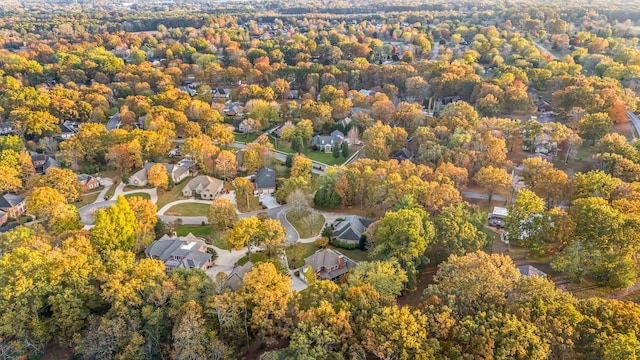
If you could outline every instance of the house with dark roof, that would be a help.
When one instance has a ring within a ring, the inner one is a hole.
[[[188,86],[179,86],[178,89],[182,91],[187,93],[188,94],[192,97],[198,96],[197,95],[197,91],[194,89]]]
[[[25,205],[25,198],[21,196],[13,194],[4,194],[0,199],[0,211],[6,213],[9,218],[17,218],[26,212]]]
[[[367,229],[375,220],[365,218],[355,215],[350,215],[341,220],[334,222],[333,227],[334,231],[332,236],[337,240],[349,243],[358,243]]]
[[[230,274],[229,274],[225,284],[228,287],[233,291],[237,291],[243,287],[242,281],[245,275],[253,268],[254,264],[250,261],[241,266],[234,267]]]
[[[223,189],[223,181],[209,176],[201,175],[190,180],[185,186],[182,191],[183,196],[187,197],[196,196],[200,196],[200,198],[205,200],[209,200],[213,199],[219,195]]]
[[[391,159],[395,159],[399,162],[406,160],[412,161],[414,156],[413,152],[408,149],[405,147],[401,149],[396,151],[394,151],[391,155]]]
[[[345,134],[338,130],[334,130],[330,135],[317,135],[313,137],[312,141],[312,145],[314,150],[328,152],[332,152],[335,147],[341,145],[345,138]]]
[[[60,168],[59,162],[49,155],[32,152],[30,152],[30,155],[34,169],[37,174],[43,174],[50,168]]]
[[[249,133],[255,130],[255,120],[251,119],[247,119],[237,118],[239,119],[235,119],[231,122],[235,132],[242,133],[242,134]]]
[[[276,189],[276,173],[274,169],[266,167],[262,167],[257,171],[255,181],[255,195],[266,194],[273,194]]]
[[[223,111],[225,115],[230,116],[243,115],[244,107],[241,102],[232,102],[228,101],[224,104]]]
[[[538,276],[546,278],[547,274],[535,267],[531,265],[519,265],[521,266],[517,266],[517,268],[522,275],[525,276],[529,277],[534,276]]]
[[[205,270],[213,266],[212,255],[207,252],[207,247],[204,241],[195,237],[191,232],[187,235],[182,237],[174,237],[166,235],[155,241],[145,249],[145,255],[150,258],[160,260],[164,262],[166,267],[166,271],[176,268],[192,269],[196,268]]]
[[[229,98],[231,91],[231,89],[219,88],[213,88],[212,91],[212,97],[215,98]]]
[[[289,100],[296,99],[300,99],[300,92],[297,90],[290,90],[288,94],[287,95],[287,99],[291,99]]]
[[[59,137],[63,138],[64,139],[68,139],[75,135],[78,131],[79,129],[80,123],[72,121],[66,120],[59,126],[61,131],[59,135]]]
[[[306,271],[310,266],[319,280],[330,280],[335,281],[339,279],[350,270],[356,266],[356,263],[338,251],[331,249],[319,249],[312,255],[306,258],[305,259],[305,264],[304,271]]]
[[[0,122],[0,135],[4,135],[13,134],[14,132],[12,125],[10,122]]]
[[[100,185],[100,181],[96,178],[90,175],[86,174],[79,174],[77,177],[83,190],[85,191],[94,189],[99,187]]]

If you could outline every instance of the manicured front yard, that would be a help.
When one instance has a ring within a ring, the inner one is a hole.
[[[229,246],[225,240],[218,234],[213,230],[213,228],[207,225],[203,226],[193,225],[183,225],[175,228],[175,231],[178,236],[185,236],[191,233],[195,236],[200,237],[206,238],[210,244],[217,247],[221,249],[228,250]]]
[[[144,198],[142,199],[150,200],[151,198],[151,196],[147,193],[140,192],[136,192],[136,193],[127,194],[126,193],[125,198],[140,197]]]
[[[209,204],[197,203],[181,203],[173,206],[166,211],[164,215],[173,216],[207,216],[210,206]]]
[[[356,262],[367,261],[368,259],[368,251],[364,251],[357,249],[348,250],[346,249],[336,247],[329,245],[328,248],[333,249],[340,252],[344,255],[353,260]]]
[[[96,191],[94,192],[85,194],[81,196],[79,201],[73,203],[73,204],[76,208],[80,208],[86,205],[91,204],[96,201],[100,192],[101,191]]]
[[[172,190],[166,191],[162,190],[158,190],[158,199],[157,203],[158,209],[162,208],[165,205],[169,203],[182,198],[182,189],[187,185],[189,178],[180,183],[174,186]]]
[[[337,158],[334,158],[332,153],[328,153],[319,151],[315,151],[310,148],[305,148],[302,153],[309,158],[315,161],[323,163],[329,165],[341,165],[348,159],[341,156]],[[277,141],[272,137],[270,135],[269,139],[276,149],[285,152],[290,153],[294,153],[290,146],[290,143],[279,139]],[[353,151],[350,151],[349,157],[353,154]]]
[[[254,141],[259,135],[258,133],[242,134],[238,133],[234,133],[234,140],[238,142],[250,143]]]
[[[316,219],[312,224],[308,224],[304,215],[300,218],[297,217],[290,213],[287,213],[286,216],[287,219],[297,231],[300,237],[304,239],[319,235],[319,234],[322,229],[325,222],[324,215],[318,214]]]

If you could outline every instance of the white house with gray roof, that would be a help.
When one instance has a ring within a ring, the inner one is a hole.
[[[330,135],[317,135],[313,137],[312,142],[313,148],[318,151],[331,152],[336,146],[340,146],[345,139],[345,134],[338,130],[334,130]]]
[[[375,221],[355,215],[350,215],[341,220],[334,222],[333,227],[334,227],[333,236],[337,240],[349,243],[359,243],[361,236],[366,232],[367,228]]]
[[[176,268],[192,269],[196,268],[205,270],[213,266],[212,255],[207,252],[207,247],[204,241],[196,237],[191,232],[187,235],[182,237],[174,237],[166,235],[155,241],[145,249],[145,255],[150,258],[160,260],[164,262],[166,266],[166,271]]]
[[[209,200],[213,199],[218,196],[223,189],[223,181],[215,178],[203,175],[200,175],[190,180],[187,184],[182,191],[184,197],[199,196],[205,200]]]

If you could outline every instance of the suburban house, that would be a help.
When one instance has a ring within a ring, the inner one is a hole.
[[[329,152],[333,151],[334,147],[341,145],[345,138],[345,136],[342,132],[338,130],[334,130],[330,135],[317,135],[313,137],[312,144],[314,149],[320,151]]]
[[[9,216],[8,217],[8,213],[4,212],[5,211],[0,210],[0,227],[5,224],[8,220]]]
[[[517,266],[517,268],[523,276],[531,277],[532,276],[538,276],[546,278],[547,274],[535,267],[531,265],[520,265],[522,266]]]
[[[412,161],[412,160],[414,156],[413,152],[408,149],[405,147],[401,149],[396,151],[394,151],[391,155],[391,159],[395,159],[399,162],[406,160]]]
[[[81,174],[77,176],[78,180],[80,183],[83,190],[91,190],[99,187],[100,185],[100,181],[96,178],[90,175],[86,174]]]
[[[242,104],[239,102],[231,102],[229,101],[224,104],[223,111],[225,115],[230,116],[243,115],[244,108]]]
[[[358,243],[367,229],[374,221],[371,219],[364,218],[356,215],[350,215],[341,220],[334,222],[333,227],[334,228],[333,237],[338,240],[349,243]]]
[[[255,120],[251,119],[234,119],[232,123],[235,132],[242,133],[247,133],[251,132],[256,128],[253,126],[251,126],[251,124],[255,124]]]
[[[276,189],[276,173],[274,169],[266,167],[261,167],[257,172],[255,180],[255,195],[268,194],[273,194]]]
[[[167,172],[168,177],[175,183],[178,183],[188,177],[191,173],[190,169],[193,164],[191,161],[186,160],[182,160],[176,164],[172,164],[164,163],[163,164]],[[156,163],[149,162],[144,164],[143,168],[132,175],[129,179],[129,185],[134,186],[146,186],[148,182],[147,174],[148,170]]]
[[[291,100],[294,99],[300,99],[300,92],[297,90],[290,90],[288,94],[287,95],[287,99]]]
[[[14,134],[13,133],[14,131],[10,122],[0,122],[0,135]]]
[[[355,267],[356,263],[338,251],[331,249],[319,249],[312,255],[306,258],[305,259],[305,264],[304,271],[310,267],[312,268],[314,274],[316,274],[317,278],[321,280],[329,280],[336,281],[351,269]]]
[[[119,111],[109,118],[109,119],[106,125],[107,130],[110,131],[115,129],[120,128],[121,124],[120,120]]]
[[[247,273],[253,268],[254,264],[250,261],[241,266],[236,266],[227,277],[226,284],[232,291],[237,291],[242,288],[242,281],[246,273]]]
[[[176,268],[192,269],[196,268],[205,270],[213,266],[212,255],[207,252],[207,247],[204,241],[197,238],[190,232],[187,236],[180,237],[165,235],[158,240],[154,241],[150,246],[145,249],[145,255],[150,258],[160,260],[164,262],[166,266],[166,271]]]
[[[0,199],[0,210],[6,213],[9,218],[17,218],[21,215],[25,213],[25,198],[18,195],[10,194],[4,194]]]
[[[80,123],[72,121],[66,120],[59,126],[61,131],[59,135],[62,139],[68,139],[75,135],[78,131],[79,129]]]
[[[212,97],[215,98],[229,98],[231,91],[231,89],[217,88],[213,88],[212,91]]]
[[[208,200],[214,199],[223,189],[223,181],[215,178],[203,175],[200,175],[190,180],[183,189],[182,192],[183,196],[188,197],[199,195],[201,199]]]
[[[44,174],[48,169],[53,167],[58,169],[60,166],[59,162],[52,157],[48,155],[36,153],[34,152],[30,152],[30,155],[34,169],[37,174]]]

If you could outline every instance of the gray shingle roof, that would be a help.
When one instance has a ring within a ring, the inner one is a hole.
[[[211,254],[199,251],[200,247],[204,245],[203,241],[198,239],[190,233],[186,236],[172,238],[166,235],[158,240],[154,241],[150,246],[145,249],[145,253],[148,257],[157,259],[164,262],[168,269],[173,268],[184,268],[188,269],[195,268],[204,268],[205,264],[211,260]]]
[[[322,279],[333,279],[342,275],[357,265],[356,263],[338,251],[331,249],[321,249],[305,259],[305,264],[312,267],[313,271]],[[340,264],[340,260],[342,260],[342,267]]]
[[[547,274],[535,267],[531,265],[522,265],[517,267],[521,274],[525,276],[536,276],[547,277]]]
[[[242,286],[242,281],[246,273],[250,271],[254,265],[254,264],[250,261],[241,266],[235,267],[232,271],[228,276],[226,283],[226,285],[230,287],[233,291],[239,290]]]
[[[344,241],[359,241],[362,235],[367,229],[370,224],[373,223],[373,220],[354,215],[345,216],[345,220],[334,223],[334,230],[333,235],[336,239]]]
[[[264,189],[275,188],[276,184],[276,173],[274,169],[266,167],[258,169],[256,176],[255,184],[257,189]]]
[[[6,194],[1,197],[0,198],[0,209],[8,209],[13,207],[21,203],[26,199],[18,195],[12,194]]]

